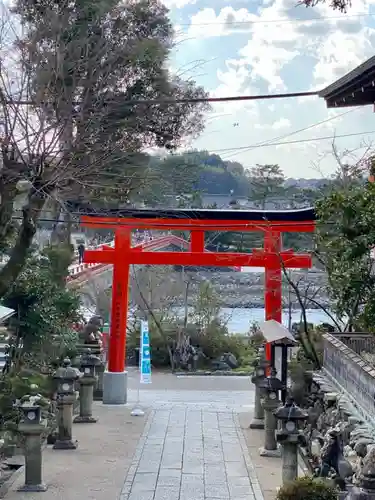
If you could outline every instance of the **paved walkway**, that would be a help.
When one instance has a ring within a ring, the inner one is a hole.
[[[21,485],[24,476],[18,478],[7,498],[14,500],[77,500],[82,498],[97,500],[264,500],[237,415],[252,412],[254,395],[249,377],[178,377],[168,374],[153,374],[153,383],[149,386],[143,386],[139,392],[140,405],[146,410],[146,417],[130,417],[130,411],[138,399],[139,375],[134,372],[129,374],[129,404],[125,407],[109,407],[95,405],[95,412],[100,418],[100,423],[93,425],[74,426],[74,433],[81,443],[76,451],[60,452],[49,449],[44,452],[44,478],[49,487],[47,493],[31,494],[16,493],[16,488]]]
[[[153,408],[128,473],[121,496],[122,500],[264,500],[247,448],[239,423],[237,413],[249,411],[253,406],[254,396],[249,378],[240,377],[181,377],[167,380],[175,387],[161,390],[160,385],[168,386],[166,376],[157,376],[146,390],[142,388],[139,397],[141,404]],[[136,398],[136,379],[129,385],[134,388],[129,393],[131,399]]]
[[[174,408],[170,410],[159,409],[152,412],[128,473],[120,500],[263,500],[258,481],[248,453],[236,414],[228,411],[196,410]]]
[[[121,407],[105,407],[100,403],[94,403],[94,415],[100,419],[97,424],[73,424],[73,437],[78,440],[78,448],[74,450],[54,450],[49,446],[43,450],[43,479],[49,488],[45,493],[21,493],[16,490],[24,484],[24,468],[18,471],[11,489],[5,497],[6,500],[118,500],[123,487],[126,474],[130,467],[141,436],[144,429],[145,418],[135,418],[130,416],[131,408]]]

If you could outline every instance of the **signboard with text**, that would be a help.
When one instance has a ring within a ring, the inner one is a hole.
[[[140,384],[151,384],[151,364],[150,347],[149,330],[147,321],[141,321],[140,349]]]

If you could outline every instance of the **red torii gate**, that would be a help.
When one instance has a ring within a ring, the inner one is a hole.
[[[81,216],[81,224],[93,228],[112,228],[115,232],[115,248],[108,247],[100,250],[85,250],[84,262],[91,263],[113,264],[112,304],[110,330],[108,364],[108,375],[112,375],[104,385],[103,403],[122,404],[126,401],[126,374],[125,369],[126,347],[126,333],[128,305],[129,269],[130,264],[146,265],[224,266],[249,266],[265,268],[265,319],[282,322],[282,268],[310,268],[313,260],[309,254],[295,254],[292,250],[282,251],[282,232],[315,232],[315,214],[313,209],[308,209],[282,211],[236,210],[216,210],[210,209],[188,210],[163,210],[131,209],[107,211],[105,215],[99,213]],[[255,250],[250,254],[239,253],[205,252],[205,231],[264,231],[264,250]],[[139,248],[131,248],[131,233],[132,229],[191,231],[190,248],[188,252],[143,251]],[[271,360],[271,350],[268,344],[266,351],[267,359]],[[119,383],[115,375],[123,375],[123,381]]]

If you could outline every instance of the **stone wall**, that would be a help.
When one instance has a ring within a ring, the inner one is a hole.
[[[309,417],[304,428],[306,446],[301,449],[301,454],[315,476],[332,477],[343,490],[348,490],[359,483],[364,464],[375,459],[375,370],[353,351],[332,335],[326,334],[324,338],[324,358],[322,370],[312,374],[302,396],[301,387],[297,380],[292,386],[291,391],[295,391],[301,405],[307,410]]]
[[[330,379],[335,386],[351,400],[358,413],[363,419],[367,421],[375,428],[375,370],[374,366],[368,363],[359,355],[333,335],[327,334],[324,337],[324,348],[323,371],[326,377]]]
[[[301,454],[304,458],[305,463],[309,465],[310,470],[316,477],[332,477],[342,490],[350,490],[353,485],[359,484],[360,474],[365,458],[374,454],[375,446],[375,435],[374,428],[360,416],[351,398],[343,392],[338,391],[336,385],[322,372],[314,374],[309,396],[306,398],[304,406],[308,411],[309,417],[304,430],[307,445],[301,449]]]

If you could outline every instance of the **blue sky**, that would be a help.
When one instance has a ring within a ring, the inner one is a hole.
[[[251,95],[284,92],[295,92],[321,89],[349,71],[374,54],[375,38],[375,0],[353,0],[352,6],[346,15],[332,10],[324,4],[309,9],[297,5],[296,0],[163,0],[170,9],[170,16],[176,27],[178,41],[171,63],[173,70],[202,85],[214,96]],[[375,118],[372,107],[327,110],[323,99],[311,98],[216,104],[208,116],[204,133],[195,141],[187,146],[205,149],[220,154],[223,158],[240,161],[248,168],[257,163],[278,163],[289,177],[318,177],[331,175],[335,171],[337,163],[332,152],[332,139],[259,147],[260,143],[295,141],[365,132],[363,135],[335,139],[336,150],[343,161],[354,161],[366,154],[375,138]],[[315,125],[304,132],[294,132]]]

